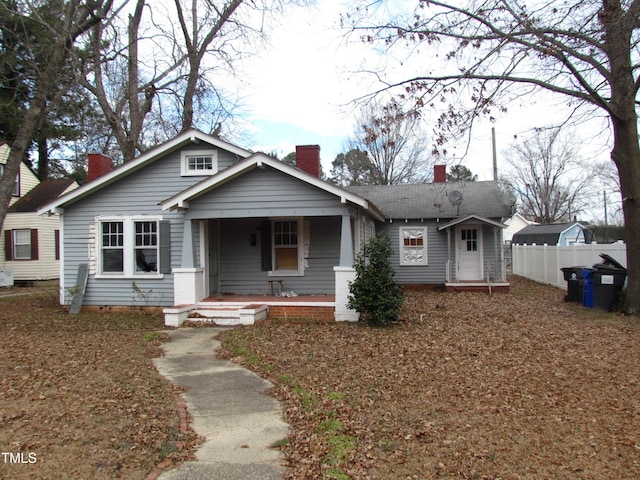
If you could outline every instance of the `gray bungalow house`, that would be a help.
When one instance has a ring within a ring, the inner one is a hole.
[[[297,168],[260,153],[251,152],[192,129],[112,171],[106,156],[90,155],[90,169],[97,178],[41,208],[39,214],[60,214],[62,234],[60,302],[68,305],[82,288],[82,305],[97,308],[121,306],[163,306],[167,325],[178,325],[189,317],[209,317],[218,323],[251,323],[270,314],[356,320],[358,314],[346,308],[350,281],[355,278],[354,257],[359,248],[380,229],[388,230],[393,240],[399,282],[414,285],[506,285],[501,261],[502,227],[500,220],[510,214],[494,182],[344,189],[320,180],[320,150],[318,146],[297,146]]]

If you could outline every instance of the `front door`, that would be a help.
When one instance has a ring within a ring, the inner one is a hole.
[[[458,280],[466,281],[467,280],[479,280],[483,279],[482,238],[482,227],[477,225],[458,225],[456,228],[456,244],[457,260]]]

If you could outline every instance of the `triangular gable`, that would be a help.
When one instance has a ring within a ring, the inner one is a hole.
[[[50,203],[38,210],[38,214],[44,214],[50,212],[56,213],[56,211],[81,199],[107,186],[132,173],[137,171],[165,155],[190,143],[205,143],[220,149],[228,151],[242,158],[247,158],[253,153],[224,141],[214,136],[206,134],[198,130],[191,129],[164,143],[146,152],[135,159],[122,165]]]
[[[479,222],[494,226],[501,228],[506,228],[507,226],[502,223],[475,214],[471,214],[466,216],[455,219],[437,228],[439,232],[453,227],[460,224],[472,222]]]
[[[377,207],[364,198],[334,185],[328,183],[304,171],[261,153],[256,153],[234,165],[211,176],[175,195],[167,199],[161,203],[162,210],[171,210],[179,208],[189,209],[189,202],[226,183],[256,168],[271,168],[318,188],[339,198],[342,203],[351,203],[359,206],[367,210],[378,220],[384,220],[384,216]]]

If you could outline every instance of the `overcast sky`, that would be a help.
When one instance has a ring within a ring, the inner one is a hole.
[[[431,60],[429,53],[423,51],[409,59],[401,59],[377,56],[369,46],[353,39],[348,41],[339,26],[340,14],[347,10],[340,0],[318,0],[313,7],[287,7],[284,14],[269,31],[270,41],[259,49],[258,55],[245,62],[242,72],[245,82],[242,93],[246,111],[244,127],[250,134],[248,148],[269,152],[275,151],[283,156],[295,149],[295,145],[318,143],[321,147],[323,167],[327,174],[337,154],[343,152],[345,141],[352,133],[354,118],[357,114],[353,100],[374,90],[374,78],[355,74],[364,67],[375,68],[384,65],[388,72],[407,75],[411,68],[419,71],[421,62]],[[470,153],[461,161],[483,180],[493,179],[491,128],[496,128],[498,167],[502,169],[502,152],[511,144],[516,134],[521,138],[535,126],[545,126],[558,121],[556,113],[564,107],[558,100],[546,102],[540,96],[522,99],[510,106],[508,114],[498,118],[495,123],[479,122],[470,134]],[[608,150],[602,138],[592,142],[589,133],[583,138],[583,128],[575,138],[576,144],[583,155],[598,161],[608,160]],[[452,150],[457,159],[464,150],[463,144]],[[430,132],[432,127],[428,125],[425,131]]]

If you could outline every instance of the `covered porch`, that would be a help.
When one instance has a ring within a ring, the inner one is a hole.
[[[502,235],[505,225],[497,221],[473,214],[455,219],[439,227],[438,231],[447,233],[447,257],[445,271],[445,290],[450,291],[467,291],[508,292],[509,286],[504,258]]]
[[[268,232],[265,224],[271,221],[266,218],[186,220],[184,224],[184,235],[181,259],[182,267],[173,269],[174,283],[174,307],[164,308],[165,324],[177,327],[187,320],[210,322],[220,325],[250,324],[269,318],[282,318],[287,319],[304,318],[321,321],[354,321],[358,319],[357,312],[346,308],[350,282],[356,277],[353,265],[355,243],[353,231],[355,222],[350,212],[340,216],[324,217],[294,217],[300,224],[299,269],[284,272],[276,269],[276,257],[271,257],[275,247],[266,237],[273,239],[275,232]]]

